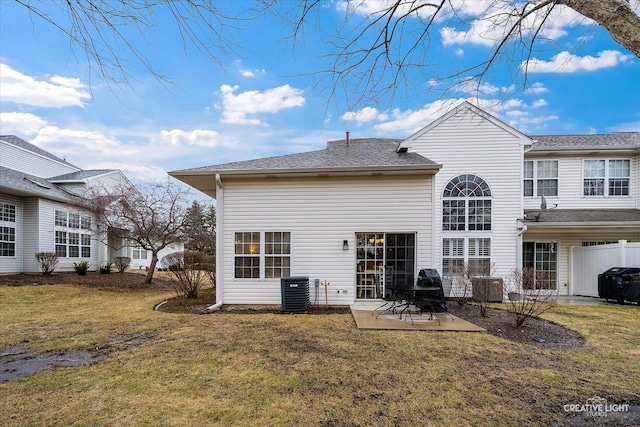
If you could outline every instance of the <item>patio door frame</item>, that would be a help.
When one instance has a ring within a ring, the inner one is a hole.
[[[413,281],[416,273],[416,252],[417,232],[399,232],[357,232],[356,236],[355,283],[355,300],[362,300],[372,299],[376,300],[384,298],[387,283],[392,280]],[[402,271],[396,271],[398,266],[402,266]]]

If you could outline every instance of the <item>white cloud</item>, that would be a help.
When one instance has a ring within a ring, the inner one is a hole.
[[[382,121],[388,119],[387,115],[383,113],[375,108],[371,107],[365,107],[360,110],[353,112],[347,112],[342,115],[342,119],[346,121],[353,121],[357,122],[362,123],[370,122],[376,120]]]
[[[399,132],[410,134],[420,129],[441,116],[465,100],[463,99],[449,99],[447,100],[439,100],[425,106],[421,109],[416,111],[410,110],[402,111],[398,109],[394,109],[391,113],[391,120],[387,122],[376,125],[375,129],[384,133]]]
[[[13,102],[17,104],[41,107],[60,108],[74,106],[84,107],[86,101],[91,97],[85,85],[81,83],[79,79],[54,75],[45,80],[39,80],[15,70],[6,64],[0,64],[0,91],[4,102]]]
[[[539,82],[535,82],[524,90],[524,93],[538,95],[543,93],[548,92],[548,88],[546,88],[543,84]]]
[[[548,72],[571,73],[581,71],[592,71],[604,68],[610,68],[631,59],[631,55],[625,55],[618,51],[606,50],[598,53],[596,57],[588,55],[581,57],[577,56],[566,51],[564,51],[554,56],[550,61],[546,61],[538,59],[532,59],[521,64],[521,68],[526,68],[529,73],[543,73]]]
[[[67,129],[62,129],[56,126],[46,126],[39,130],[38,135],[30,142],[60,157],[66,158],[72,163],[82,165],[86,164],[88,160],[107,157],[119,158],[143,154],[136,148],[132,146],[125,146],[120,141],[115,138],[106,136],[99,132]]]
[[[24,138],[37,134],[39,130],[48,125],[48,122],[40,117],[30,113],[12,112],[8,112],[4,113],[0,113],[0,134],[14,134]]]
[[[167,173],[163,168],[155,166],[143,165],[136,163],[114,162],[97,162],[92,164],[86,165],[86,169],[120,169],[130,180],[151,181],[159,181],[167,178]]]
[[[256,69],[252,70],[248,69],[242,69],[241,68],[240,73],[243,77],[254,77],[258,74],[265,74],[267,70],[263,69]]]
[[[439,100],[424,106],[419,110],[408,110],[402,111],[398,109],[393,110],[389,121],[379,124],[374,127],[378,132],[386,134],[412,134],[443,115],[466,100],[509,124],[519,131],[526,133],[534,129],[544,128],[548,122],[558,120],[557,116],[540,114],[540,108],[546,106],[546,101],[542,100],[535,101],[532,105],[518,99],[511,99],[506,101],[499,99],[453,98],[451,99]]]
[[[548,105],[548,102],[544,99],[538,99],[540,100],[536,100],[532,105],[532,107],[537,108],[543,107]]]
[[[220,136],[217,131],[197,129],[192,131],[185,131],[178,129],[174,129],[169,131],[165,130],[161,130],[161,137],[175,146],[193,146],[212,147],[221,145]]]
[[[237,124],[243,124],[258,125],[262,122],[256,118],[251,118],[248,116],[264,113],[273,114],[285,109],[303,106],[306,99],[302,96],[303,90],[286,85],[270,89],[263,92],[257,91],[248,91],[235,95],[234,93],[239,87],[224,84],[220,87],[222,98],[223,117],[222,121],[226,123]]]
[[[517,24],[521,26],[517,33],[517,37],[531,37],[535,35],[546,39],[555,40],[568,34],[567,29],[580,25],[587,25],[593,22],[572,9],[562,6],[555,6],[547,18],[548,7],[539,10],[520,22],[521,16],[511,2],[465,2],[458,4],[460,0],[452,5],[456,11],[455,18],[448,21],[446,26],[441,29],[440,34],[444,45],[463,44],[472,43],[492,47],[500,40],[508,36],[508,32]],[[471,17],[476,17],[470,24],[464,19],[465,15]],[[476,3],[473,9],[464,9],[470,3]]]

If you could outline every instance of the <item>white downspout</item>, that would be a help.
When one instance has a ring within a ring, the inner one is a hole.
[[[206,308],[202,312],[202,314],[207,314],[219,309],[223,305],[224,283],[223,279],[224,251],[223,241],[224,229],[223,210],[224,212],[224,191],[222,182],[219,174],[215,174],[216,187],[216,303]]]

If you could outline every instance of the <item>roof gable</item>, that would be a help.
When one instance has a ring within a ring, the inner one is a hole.
[[[19,148],[30,152],[46,158],[66,165],[73,168],[80,170],[78,167],[32,144],[14,135],[0,135],[0,140]]]
[[[398,151],[405,151],[412,146],[413,141],[419,138],[437,126],[455,116],[462,114],[474,114],[481,117],[485,120],[491,123],[517,138],[523,144],[531,144],[531,140],[528,136],[498,119],[494,116],[466,101],[464,101],[456,107],[413,134],[401,142],[398,146]]]

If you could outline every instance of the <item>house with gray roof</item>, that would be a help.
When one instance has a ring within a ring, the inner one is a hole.
[[[391,283],[413,283],[421,269],[437,269],[449,293],[452,280],[462,266],[471,266],[475,276],[504,278],[506,295],[510,273],[527,269],[537,278],[520,292],[541,289],[567,294],[597,296],[597,274],[613,267],[640,266],[639,156],[640,133],[631,132],[591,135],[528,136],[478,108],[465,102],[405,139],[347,138],[328,142],[324,150],[179,170],[169,174],[216,199],[217,209],[217,304],[279,304],[282,298],[281,277],[309,277],[311,301],[332,304],[352,304],[361,300],[383,300]]]
[[[59,259],[58,271],[72,270],[74,263],[86,260],[90,262],[92,269],[111,261],[117,256],[130,256],[131,249],[122,244],[118,244],[109,236],[99,235],[96,217],[83,209],[84,201],[90,190],[98,187],[107,189],[129,181],[120,170],[84,170],[16,136],[0,136],[0,273],[38,272],[39,268],[34,255],[39,252],[57,252]]]

